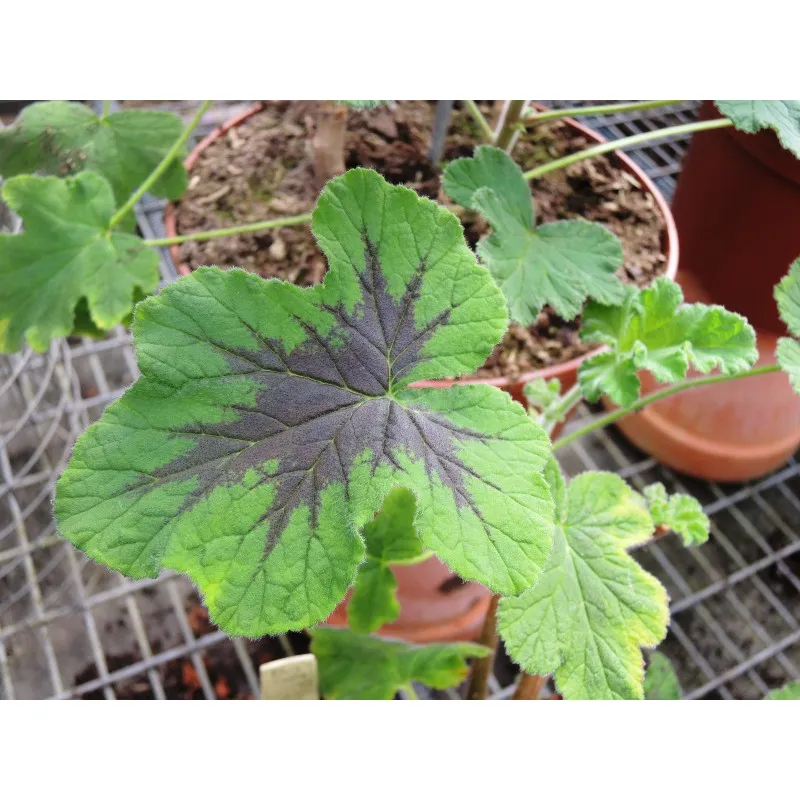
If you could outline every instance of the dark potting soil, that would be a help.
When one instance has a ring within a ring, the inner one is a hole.
[[[215,695],[220,700],[256,699],[252,693],[234,649],[226,642],[219,646],[210,648],[199,656],[206,671]],[[206,698],[197,670],[189,656],[166,663],[157,668],[167,699],[201,700]],[[244,642],[245,650],[256,665],[285,657],[286,653],[279,639],[271,636],[257,640]],[[114,691],[118,699],[156,699],[146,672],[130,679],[114,683]],[[218,630],[210,621],[207,610],[198,598],[190,598],[186,609],[188,622],[195,637],[201,637]],[[132,653],[107,656],[107,669],[111,673],[139,662],[141,658]],[[286,635],[295,654],[309,653],[309,637],[304,633],[292,632]],[[95,664],[90,664],[74,677],[75,687],[98,678],[98,672]],[[82,695],[80,699],[104,699],[103,689],[99,689]]]
[[[227,227],[283,216],[312,211],[318,192],[309,150],[315,127],[316,102],[267,102],[266,108],[205,149],[192,170],[188,190],[177,209],[178,234]],[[624,263],[618,274],[622,281],[644,286],[665,271],[666,261],[662,246],[663,220],[653,199],[631,175],[614,165],[614,156],[602,156],[561,169],[531,183],[539,222],[581,218],[603,223],[622,240]],[[406,101],[371,110],[349,112],[346,146],[346,167],[365,166],[377,170],[391,183],[401,183],[449,207],[462,218],[468,243],[473,247],[490,229],[480,217],[453,205],[440,189],[440,172],[432,167],[427,158],[435,106],[429,101]],[[321,281],[327,266],[308,225],[185,244],[180,247],[180,262],[192,265],[240,266],[266,277],[279,277],[305,286]],[[513,325],[477,374],[482,377],[516,376],[521,373],[570,360],[593,348],[579,340],[580,320],[566,322],[547,306],[531,327]],[[561,122],[536,125],[519,139],[512,155],[524,170],[586,147],[591,141]],[[479,140],[477,126],[466,110],[457,107],[452,116],[443,162],[470,155]],[[491,120],[496,110],[488,103],[482,108]]]

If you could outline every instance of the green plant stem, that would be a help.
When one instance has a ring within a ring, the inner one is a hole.
[[[206,100],[201,105],[196,114],[160,162],[140,186],[134,192],[120,209],[114,214],[109,223],[109,231],[117,226],[133,208],[138,201],[164,173],[178,155],[210,105],[212,101]]]
[[[647,395],[641,398],[627,408],[619,408],[594,420],[583,427],[557,440],[551,447],[554,452],[589,433],[605,427],[622,418],[638,411],[652,403],[683,391],[697,387],[778,372],[781,368],[776,364],[772,364],[754,368],[745,372],[732,375],[716,375],[706,376],[685,381]]]
[[[510,100],[505,107],[501,124],[494,140],[495,146],[506,151],[510,150],[518,130],[518,125],[527,103],[527,100]]]
[[[102,110],[101,119],[105,119],[108,115],[110,110],[110,106],[111,100],[104,100],[103,103]]]
[[[403,690],[404,690],[409,700],[419,700],[419,698],[411,683],[410,683],[403,686]]]
[[[494,140],[494,134],[487,120],[473,100],[464,100],[463,103],[471,115],[478,125],[485,141],[491,144]]]
[[[240,234],[257,232],[263,230],[300,225],[311,221],[312,215],[308,213],[302,215],[280,218],[228,228],[217,229],[158,239],[149,239],[144,242],[152,247],[162,247],[175,245],[190,241],[203,241]]]
[[[628,103],[621,103],[567,108],[551,109],[542,112],[530,111],[523,119],[524,125],[531,125],[539,122],[577,116],[622,113],[633,111],[642,111],[672,105],[682,101],[676,100],[651,100]]]
[[[489,649],[490,653],[486,656],[473,662],[470,679],[467,691],[466,700],[485,700],[488,694],[488,681],[492,672],[498,643],[497,622],[497,611],[500,598],[500,594],[494,594],[491,599],[484,620],[479,643]]]
[[[621,150],[634,145],[657,139],[731,126],[732,122],[726,118],[695,122],[651,131],[624,138],[605,142],[534,168],[523,174],[526,180],[531,180],[542,176],[548,173],[571,165],[587,159],[617,150]]]
[[[545,416],[545,423],[543,427],[549,436],[558,424],[558,423],[567,416],[574,406],[581,402],[583,397],[579,381],[577,381],[562,397],[558,406],[550,411]]]

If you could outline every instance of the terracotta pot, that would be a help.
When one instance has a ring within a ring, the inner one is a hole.
[[[381,629],[380,633],[416,642],[467,640],[478,636],[489,603],[490,591],[481,585],[463,582],[438,559],[431,558],[418,564],[392,568],[397,580],[401,613],[397,620]],[[575,384],[579,367],[588,354],[563,363],[527,373],[513,379],[504,377],[425,381],[414,385],[421,387],[443,388],[456,384],[487,384],[501,388],[522,404],[526,405],[522,391],[525,384],[538,377],[546,379],[559,378],[564,392]],[[676,228],[666,200],[640,167],[622,153],[615,153],[611,156],[620,168],[634,177],[642,188],[652,195],[665,223],[663,247],[667,261],[666,275],[675,278],[678,261],[678,242]],[[201,141],[191,152],[184,163],[190,171],[204,149],[229,131],[263,109],[263,104],[259,103],[233,118]],[[603,142],[605,137],[571,119],[564,121],[593,142]],[[165,220],[166,236],[177,236],[175,207],[171,204],[166,209]],[[346,625],[346,598],[327,620],[329,625]],[[190,267],[179,263],[179,250],[176,245],[169,250],[180,274],[190,274]],[[554,438],[559,435],[563,424],[554,431]]]
[[[756,329],[761,364],[773,363],[776,338],[787,333],[778,315],[772,289],[800,253],[800,161],[782,148],[771,130],[753,135],[727,128],[695,134],[684,161],[672,207],[681,244],[679,280],[687,300],[719,304],[746,317]],[[718,481],[740,481],[759,477],[782,465],[800,446],[800,400],[782,373],[700,388],[661,401],[617,424],[633,443],[674,469],[700,478]],[[708,101],[699,114],[703,120],[721,116]],[[643,376],[645,393],[656,387],[649,376]]]

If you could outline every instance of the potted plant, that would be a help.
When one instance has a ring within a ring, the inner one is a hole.
[[[613,474],[588,472],[566,483],[552,454],[566,443],[648,405],[655,396],[641,397],[636,371],[644,366],[669,385],[656,396],[777,371],[777,366],[750,368],[757,356],[754,331],[742,317],[719,307],[684,303],[677,283],[662,277],[646,290],[627,286],[619,306],[590,300],[584,311],[583,336],[609,346],[583,362],[577,387],[528,413],[505,393],[487,384],[415,389],[415,383],[479,366],[506,330],[508,298],[466,245],[458,219],[440,206],[361,168],[328,182],[314,211],[313,228],[330,262],[324,283],[305,288],[215,266],[197,270],[137,306],[133,326],[142,377],[81,436],[56,489],[55,511],[60,531],[91,557],[136,578],[167,567],[184,571],[198,584],[214,621],[232,635],[256,636],[315,626],[323,622],[355,581],[349,629],[313,628],[312,649],[320,663],[322,692],[328,697],[389,697],[417,681],[438,688],[460,682],[474,657],[471,697],[483,697],[492,641],[498,630],[510,655],[526,670],[516,693],[521,700],[539,692],[542,676],[552,672],[563,697],[642,697],[642,647],[653,647],[664,637],[668,619],[666,591],[625,552],[666,527],[678,531],[690,546],[706,539],[709,525],[697,501],[653,485],[639,495]],[[485,627],[487,648],[465,643],[415,645],[369,636],[398,612],[390,564],[421,559],[432,552],[465,579],[480,582],[494,593]],[[553,442],[546,431],[582,397],[607,394],[622,407]],[[778,306],[793,334],[800,333],[800,260],[776,290]],[[797,383],[800,343],[788,337],[782,341],[784,366]],[[503,199],[503,211],[516,214],[514,194],[480,190],[480,204]],[[689,365],[705,373],[719,366],[723,373],[684,381]]]
[[[800,248],[800,228],[794,223],[800,212],[800,101],[720,101],[703,103],[700,120],[724,120],[723,113],[736,123],[693,138],[683,163],[672,207],[681,242],[680,282],[688,299],[720,304],[747,316],[758,332],[759,364],[774,363],[776,344],[784,329],[772,299],[772,288]],[[623,431],[638,446],[680,471],[711,480],[738,481],[760,477],[784,463],[800,446],[800,401],[780,376],[769,375],[731,387],[709,387],[687,396],[665,401],[620,424]]]
[[[551,556],[582,536],[569,525],[567,497],[576,509],[600,496],[617,499],[632,516],[630,542],[651,534],[655,525],[671,524],[693,539],[703,538],[695,507],[685,519],[677,513],[692,504],[689,498],[638,497],[609,476],[580,480],[568,492],[547,454],[577,434],[548,445],[549,436],[582,398],[606,394],[623,407],[589,429],[646,406],[655,396],[640,399],[636,369],[648,368],[662,381],[680,380],[691,363],[703,373],[721,366],[726,375],[702,378],[688,385],[715,383],[732,375],[773,373],[777,366],[746,370],[755,357],[752,331],[741,317],[701,305],[684,306],[677,285],[662,277],[649,289],[623,285],[616,276],[622,249],[606,228],[581,219],[535,227],[528,180],[614,149],[608,142],[523,172],[502,149],[488,146],[449,164],[443,182],[453,201],[490,221],[492,232],[479,249],[484,266],[477,266],[455,216],[406,189],[391,186],[371,171],[355,170],[329,184],[314,211],[314,234],[329,258],[326,281],[304,290],[285,282],[265,282],[240,271],[200,270],[139,307],[135,331],[143,379],[84,436],[59,491],[57,507],[63,532],[89,553],[131,574],[149,574],[164,562],[187,570],[202,588],[217,621],[233,633],[258,633],[318,623],[342,598],[367,554],[361,597],[374,590],[383,598],[378,626],[392,620],[393,559],[372,553],[365,537],[393,486],[409,489],[415,501],[413,536],[435,555],[458,575],[492,590],[483,637],[491,645],[497,609],[510,608],[552,568]],[[3,194],[25,219],[25,234],[0,239],[0,267],[13,275],[27,264],[85,289],[88,323],[100,328],[125,317],[151,265],[152,246],[174,244],[174,238],[146,242],[119,232],[136,200],[168,173],[206,105],[143,181],[117,208],[113,189],[95,164],[71,178],[15,177]],[[508,307],[522,324],[549,303],[566,317],[578,315],[587,297],[581,338],[608,348],[591,354],[580,367],[579,382],[560,396],[558,384],[535,381],[528,391],[538,407],[535,420],[491,385],[468,383],[445,388],[427,383],[478,369],[508,328]],[[4,350],[18,347],[24,337],[39,348],[76,318],[83,300],[73,294],[54,300],[51,292],[34,307],[0,298]],[[383,434],[379,442],[353,453],[349,442],[323,438],[327,420],[335,418],[348,438]],[[322,442],[339,478],[317,478],[317,463],[281,466],[282,459],[304,461]],[[124,444],[118,469],[93,462],[108,435]],[[232,604],[230,592],[256,574],[271,607],[256,608],[253,584]],[[43,236],[42,215],[60,220],[55,250]],[[248,516],[246,496],[262,509],[247,532],[229,533]],[[35,128],[29,121],[1,144],[8,153]],[[637,695],[638,649],[627,647],[633,679],[624,691]],[[232,461],[247,468],[231,486],[218,480]],[[22,298],[39,274],[14,281],[9,298]],[[649,638],[632,622],[642,643],[657,638],[663,614],[655,609]],[[269,452],[283,429],[298,450]],[[636,585],[617,543],[607,554]],[[96,289],[95,269],[113,268],[115,277]],[[63,263],[63,241],[79,245],[79,257]],[[298,222],[293,218],[249,225],[267,229]],[[480,697],[486,662],[481,661],[473,693]],[[214,239],[222,233],[204,231],[178,239]],[[164,525],[153,539],[142,529],[158,520]],[[520,123],[507,113],[501,136]],[[265,509],[275,505],[280,516],[268,522]],[[126,503],[135,495],[136,512],[127,518]],[[596,692],[583,685],[564,696]],[[106,541],[109,525],[121,539]],[[564,259],[574,262],[564,282]]]

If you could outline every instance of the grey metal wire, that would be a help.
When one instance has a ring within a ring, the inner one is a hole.
[[[72,698],[98,694],[111,699],[133,681],[146,683],[154,697],[165,698],[164,668],[188,658],[205,698],[217,696],[206,661],[208,653],[230,652],[250,693],[258,695],[257,667],[244,641],[230,639],[219,631],[195,635],[185,609],[193,588],[184,577],[169,573],[142,581],[127,580],[86,559],[57,536],[50,511],[51,487],[70,454],[74,440],[137,376],[129,331],[117,328],[102,341],[76,340],[55,342],[46,353],[23,352],[0,358],[0,698],[29,697]],[[663,649],[675,662],[688,699],[761,697],[768,689],[800,676],[800,530],[800,464],[794,460],[762,481],[727,487],[685,480],[634,449],[613,430],[601,431],[558,453],[568,475],[590,467],[612,470],[639,486],[659,480],[674,489],[684,488],[700,498],[713,523],[712,542],[697,551],[687,551],[671,536],[634,551],[637,558],[666,585],[671,595],[672,625]],[[664,110],[583,121],[614,138],[694,119],[695,103]],[[672,192],[688,140],[680,139],[627,151],[645,168],[668,197]],[[148,238],[164,237],[162,202],[148,196],[136,208],[140,231]],[[514,690],[507,671],[490,681],[493,699],[506,699]],[[165,248],[160,252],[163,283],[178,277]],[[429,693],[418,686],[420,697],[459,698],[458,690]],[[290,645],[284,636],[280,645],[288,654]]]

